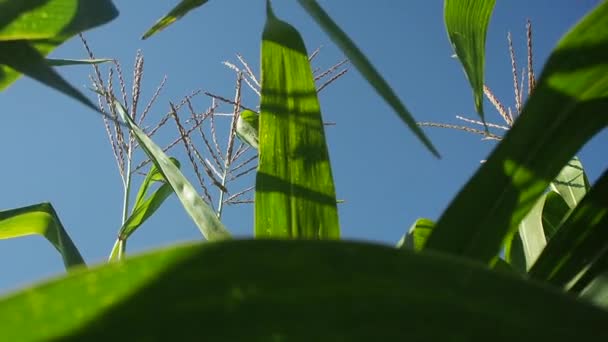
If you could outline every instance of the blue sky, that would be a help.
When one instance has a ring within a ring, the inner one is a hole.
[[[443,156],[440,160],[433,157],[353,68],[320,96],[324,120],[337,123],[326,130],[338,197],[347,201],[339,206],[343,238],[374,241],[391,245],[397,242],[413,221],[420,216],[436,219],[495,145],[465,132],[436,129],[425,130]],[[122,187],[101,118],[78,103],[28,79],[21,79],[0,95],[2,122],[0,126],[0,149],[4,166],[0,174],[0,208],[6,209],[47,201],[54,205],[65,227],[89,264],[103,263],[112,248],[121,219]],[[234,73],[220,63],[225,60],[236,61],[235,53],[241,53],[258,72],[260,39],[264,20],[264,1],[214,0],[149,40],[140,41],[141,34],[177,1],[117,1],[121,14],[115,21],[85,34],[97,57],[117,58],[123,64],[129,88],[131,69],[136,51],[141,48],[145,58],[142,99],[145,104],[165,74],[168,78],[162,94],[149,115],[153,122],[168,111],[168,101],[176,102],[194,90],[201,89],[229,97],[233,95]],[[372,2],[319,1],[322,5],[357,43],[391,84],[417,120],[459,124],[456,115],[475,118],[472,95],[461,68],[452,55],[443,23],[443,1],[381,1]],[[507,30],[512,32],[520,69],[525,63],[525,22],[530,17],[534,27],[534,66],[538,73],[557,40],[597,2],[590,0],[497,1],[488,34],[486,64],[486,82],[505,105],[513,106],[512,75],[506,40]],[[60,256],[42,237],[0,240],[0,293],[64,273]],[[129,241],[128,252],[135,253],[179,242],[199,240],[203,237],[173,196]],[[276,14],[294,25],[302,34],[309,51],[323,47],[314,65],[322,68],[330,66],[344,57],[295,2],[275,2]],[[608,134],[604,131],[585,146],[579,154],[592,182],[608,165],[605,155]],[[237,236],[251,236],[253,206],[228,207],[224,215],[224,223]],[[60,68],[61,74],[87,94],[89,67]],[[85,58],[85,52],[79,40],[73,39],[52,53],[54,58]],[[485,106],[489,121],[500,122],[498,115],[487,101]],[[157,138],[165,141],[176,134],[175,127],[170,125]],[[194,102],[200,112],[210,105],[210,99],[200,96]],[[173,154],[187,166],[182,147]],[[247,105],[256,106],[255,95],[246,94]]]

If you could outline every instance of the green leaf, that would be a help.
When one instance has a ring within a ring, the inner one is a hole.
[[[339,238],[339,226],[335,190],[320,108],[312,73],[304,44],[298,32],[290,25],[275,17],[268,2],[267,19],[263,34],[261,58],[261,105],[259,141],[259,160],[255,193],[255,237],[324,239]]]
[[[212,241],[230,238],[230,234],[221,222],[215,213],[204,200],[200,197],[195,189],[187,179],[183,175],[169,157],[138,127],[119,102],[115,100],[114,104],[121,118],[133,133],[137,139],[139,144],[156,167],[162,174],[178,197],[184,208],[206,239]]]
[[[529,272],[531,278],[547,281],[557,286],[564,287],[569,287],[587,271],[595,261],[608,255],[608,208],[608,170],[599,179],[589,192],[567,218],[553,237]]]
[[[554,234],[558,231],[563,220],[571,210],[563,198],[559,193],[552,191],[547,193],[544,206],[542,220],[543,227],[547,241],[550,240]]]
[[[452,202],[439,220],[425,247],[477,259],[483,262],[491,262],[500,251],[504,239],[514,232],[519,224],[563,167],[586,142],[608,125],[608,86],[608,2],[602,2],[561,40],[549,58],[535,90],[525,106],[521,115],[491,155]]]
[[[239,138],[242,141],[257,150],[259,146],[259,115],[251,110],[243,110],[240,114],[237,121],[236,128],[236,134]]]
[[[601,274],[590,283],[581,293],[581,297],[582,297],[599,306],[605,308],[603,309],[608,309],[608,271]]]
[[[153,165],[150,170],[139,189],[133,209],[130,215],[121,228],[119,232],[119,239],[125,240],[151,216],[152,216],[162,204],[173,192],[170,184],[166,183],[160,171]],[[145,196],[150,188],[153,181],[159,181],[163,183],[159,188],[146,198]],[[169,158],[174,165],[179,168],[180,166],[179,162],[173,158]]]
[[[142,39],[146,39],[157,33],[161,31],[173,23],[181,18],[189,12],[194,9],[203,5],[209,1],[207,0],[182,0],[179,4],[172,9],[169,13],[157,21],[142,37]]]
[[[92,109],[97,110],[96,106],[68,83],[47,64],[44,57],[54,49],[75,34],[109,22],[117,16],[118,12],[110,0],[88,1],[66,0],[24,0],[20,1],[6,1],[0,2],[0,90],[6,88],[22,74],[26,75],[79,101]]]
[[[447,33],[450,41],[456,54],[464,69],[465,73],[473,91],[476,109],[482,120],[484,120],[483,106],[483,92],[485,60],[485,47],[487,30],[495,4],[495,0],[445,0],[444,5],[444,17]]]
[[[46,61],[48,65],[53,66],[63,66],[82,65],[99,64],[114,61],[111,59],[53,59],[47,58]]]
[[[536,260],[546,245],[547,242],[542,222],[543,210],[545,205],[546,195],[544,195],[538,199],[536,203],[524,219],[520,222],[518,232],[522,243],[522,247],[526,263],[526,269],[529,269]]]
[[[50,203],[42,203],[38,204],[9,210],[0,211],[0,239],[8,239],[37,234],[43,236],[53,245],[62,256],[65,267],[68,268],[85,264],[84,260],[61,223],[54,209]]]
[[[418,251],[422,250],[426,241],[432,230],[435,224],[432,220],[424,218],[418,218],[414,223],[409,229],[407,234],[403,236],[401,240],[398,242],[397,247],[407,249]]]
[[[506,273],[490,271],[481,265],[451,256],[422,253],[369,244],[333,241],[234,240],[222,242],[174,248],[77,273],[13,295],[0,301],[0,334],[7,341],[55,340],[70,341],[109,341],[113,340],[178,341],[202,340],[209,341],[537,341],[607,340],[608,313],[556,290]]]
[[[403,121],[414,133],[418,138],[435,156],[440,157],[438,152],[398,97],[392,89],[375,68],[368,59],[347,35],[329,16],[315,0],[297,0],[300,4],[343,52],[362,75],[375,90],[393,109]]]
[[[589,183],[580,160],[575,156],[560,172],[556,179],[551,182],[551,188],[562,196],[570,208],[575,208],[589,189]]]

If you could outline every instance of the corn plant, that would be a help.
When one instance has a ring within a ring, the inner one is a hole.
[[[485,161],[436,222],[416,221],[413,244],[406,236],[403,249],[360,242],[339,241],[340,229],[333,179],[317,92],[305,45],[295,27],[277,18],[267,0],[266,24],[262,35],[258,148],[258,166],[256,170],[254,240],[231,240],[229,231],[175,164],[135,121],[121,101],[104,90],[97,91],[110,99],[121,121],[179,199],[209,242],[174,247],[103,266],[75,270],[67,276],[6,297],[0,301],[1,336],[7,340],[108,340],[113,339],[172,340],[416,340],[535,341],[541,339],[556,341],[608,339],[606,310],[608,223],[608,172],[604,172],[562,220],[557,220],[555,232],[525,274],[512,271],[512,260],[501,261],[499,254],[551,184],[583,144],[608,125],[608,66],[608,3],[602,2],[563,37],[549,58],[519,116]],[[444,15],[449,38],[471,84],[480,120],[485,123],[482,106],[485,36],[495,1],[445,0]],[[299,0],[300,4],[344,51],[352,63],[433,153],[437,152],[400,101],[362,53],[315,0]],[[147,38],[208,1],[183,0],[145,34]]]

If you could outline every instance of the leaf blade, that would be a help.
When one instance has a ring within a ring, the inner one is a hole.
[[[329,16],[315,0],[297,0],[300,4],[332,40],[343,52],[372,87],[397,114],[400,118],[433,155],[440,157],[439,153],[401,101],[392,89],[363,53],[347,35]]]
[[[318,99],[312,73],[304,44],[298,32],[290,25],[275,17],[268,2],[268,14],[262,42],[262,62],[261,113],[259,119],[259,158],[255,194],[255,237],[326,239],[339,238],[339,227],[335,189]]]
[[[203,5],[209,1],[207,0],[182,0],[179,4],[174,7],[170,12],[158,20],[151,28],[146,31],[142,37],[144,40],[159,32],[163,30],[176,21],[180,19],[192,10]]]

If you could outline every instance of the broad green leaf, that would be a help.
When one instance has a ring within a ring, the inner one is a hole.
[[[531,209],[563,167],[586,142],[608,125],[608,61],[608,2],[602,2],[560,41],[550,57],[532,95],[527,102],[521,115],[490,156],[443,213],[427,243],[427,248],[477,259],[484,262],[491,262],[500,251],[504,239],[515,231],[519,223]]]
[[[589,189],[589,184],[582,165],[580,161],[577,157],[574,157],[560,172],[556,178],[551,183],[551,188],[562,196],[570,208],[575,208]]]
[[[414,223],[409,229],[407,234],[402,237],[402,239],[398,242],[397,247],[402,248],[418,251],[422,250],[426,241],[432,230],[435,224],[432,220],[424,218],[418,218]]]
[[[375,90],[393,109],[403,121],[414,133],[418,138],[435,156],[439,157],[439,153],[428,138],[396,94],[371,63],[368,59],[342,29],[338,26],[315,0],[297,0],[300,4],[343,52],[362,75]]]
[[[532,278],[547,281],[555,285],[568,287],[588,270],[596,260],[608,254],[608,193],[608,171],[606,171],[579,204],[566,219],[531,269],[529,273]]]
[[[22,0],[20,1],[0,1],[0,90],[6,88],[22,74],[26,75],[79,101],[92,109],[97,110],[94,104],[68,83],[47,64],[44,57],[54,49],[75,34],[109,22],[117,16],[118,12],[110,0],[89,1],[67,0]]]
[[[457,257],[428,253],[419,253],[382,246],[350,242],[329,241],[234,240],[215,243],[174,248],[77,273],[13,295],[0,301],[0,333],[6,341],[60,340],[65,341],[107,341],[118,340],[169,341],[476,341],[536,341],[608,340],[608,312],[538,283],[527,281],[511,274],[491,271],[481,265]]]
[[[447,33],[455,53],[458,59],[461,63],[473,91],[476,109],[482,120],[484,120],[483,106],[483,92],[485,60],[485,47],[487,30],[495,4],[495,0],[445,0],[444,5],[444,17]]]
[[[192,185],[183,175],[169,157],[138,127],[119,102],[115,100],[114,104],[121,118],[133,133],[139,144],[150,159],[162,174],[176,194],[185,209],[206,239],[212,241],[230,238],[230,234],[221,222],[215,213],[201,197]]]
[[[504,256],[507,264],[508,264],[514,269],[523,274],[527,273],[528,268],[526,264],[526,259],[522,240],[519,234],[516,233],[506,240],[504,250]]]
[[[0,239],[8,239],[31,235],[41,235],[47,239],[57,250],[62,256],[65,267],[68,268],[80,265],[85,265],[84,260],[61,223],[53,207],[50,203],[42,203],[34,205],[8,210],[0,211]]]
[[[169,13],[157,21],[142,37],[142,39],[146,39],[155,34],[161,31],[173,23],[181,18],[189,12],[194,9],[205,4],[209,0],[182,0],[179,4],[172,9]]]
[[[259,121],[259,160],[255,193],[255,237],[323,239],[339,238],[339,226],[335,190],[320,108],[312,73],[304,44],[298,32],[290,25],[275,17],[269,3],[267,3],[267,19],[263,34],[261,58],[261,112]]]
[[[173,192],[171,185],[165,182],[160,171],[153,165],[150,170],[139,189],[133,209],[130,215],[124,223],[119,232],[119,239],[125,240],[151,216],[152,216],[162,204]],[[145,197],[153,181],[159,181],[163,183],[160,187],[153,192],[150,196]],[[173,158],[169,158],[178,169],[180,166],[179,162]],[[160,180],[157,179],[161,176]]]
[[[549,191],[546,196],[543,212],[542,222],[545,235],[547,240],[550,240],[554,234],[558,231],[563,220],[571,210],[561,195],[554,191]]]
[[[53,66],[63,66],[82,65],[99,64],[114,61],[111,59],[53,59],[47,58],[46,61],[48,65]]]
[[[536,260],[546,245],[547,242],[542,222],[543,211],[545,204],[546,194],[538,199],[536,203],[520,223],[518,231],[521,241],[526,263],[526,269],[529,269]]]

